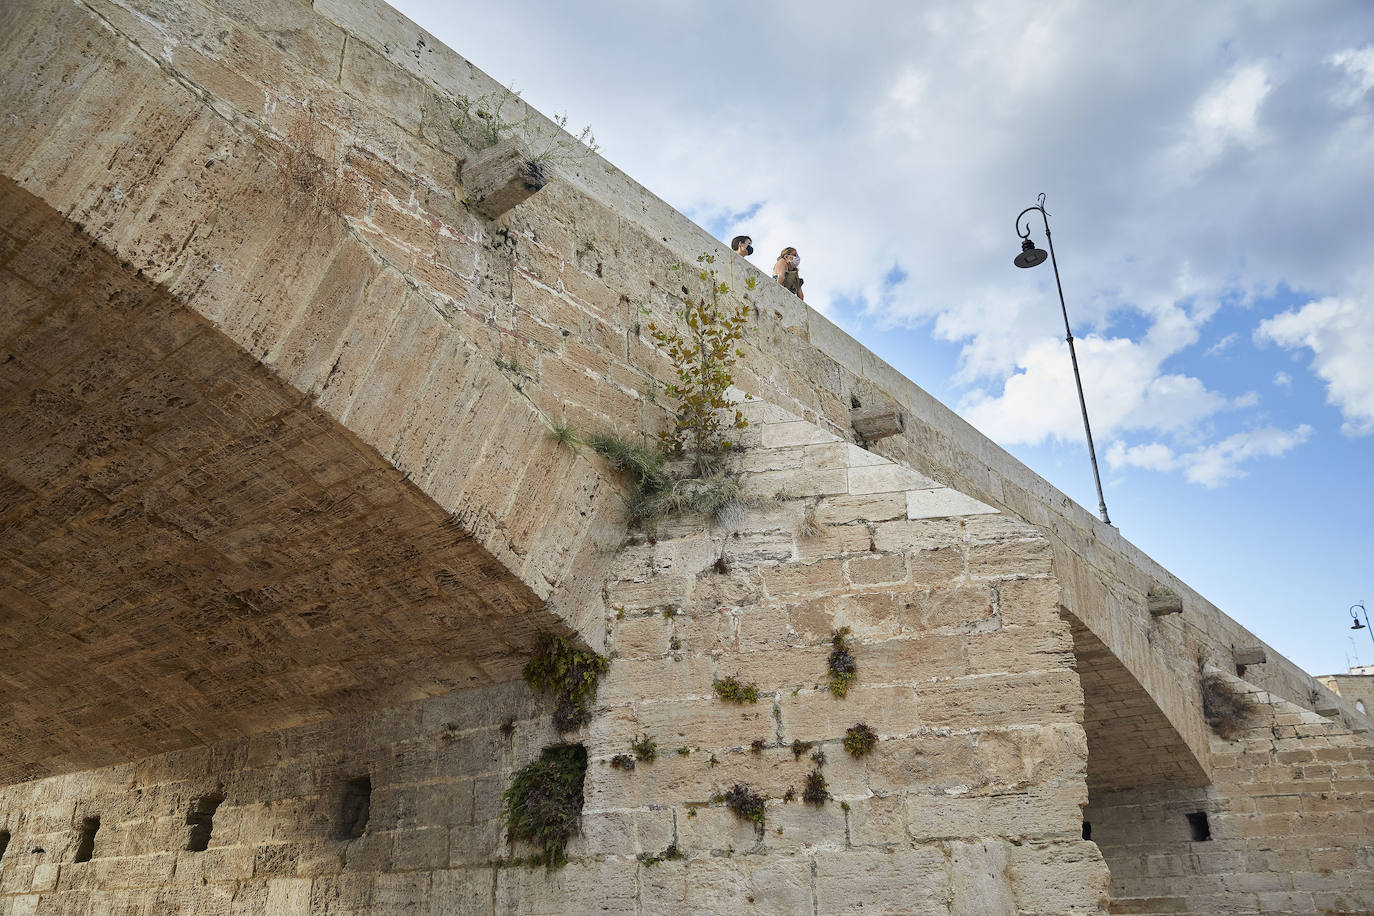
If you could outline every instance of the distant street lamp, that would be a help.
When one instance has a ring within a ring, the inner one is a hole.
[[[1021,220],[1033,211],[1038,211],[1044,223],[1050,258],[1053,267],[1064,319],[1066,338],[1070,353],[1099,502],[1099,515],[1104,524],[1111,524],[1104,498],[1074,344],[1074,340],[1070,328],[1047,216],[1044,206],[1045,194],[1041,193],[1037,197],[1038,203],[1022,211],[1017,217],[1016,226],[1018,234],[1022,239],[1022,250],[1013,261],[1018,268],[1029,268],[1037,266],[1046,260],[1046,252],[1036,247],[1030,238],[1031,222],[1027,219],[1023,230]]]
[[[1374,640],[1374,629],[1369,627],[1369,620],[1367,610],[1363,602],[1359,602],[1349,608],[1349,613],[1354,621],[1351,630],[1370,629],[1371,640]],[[1364,623],[1360,622],[1359,614],[1355,612],[1358,607],[1364,614]]]

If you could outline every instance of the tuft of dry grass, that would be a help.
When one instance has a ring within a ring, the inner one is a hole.
[[[355,180],[342,174],[341,163],[330,161],[334,158],[328,151],[329,144],[326,129],[316,112],[308,107],[287,128],[280,146],[278,177],[279,190],[282,200],[297,206],[304,205],[318,214],[329,213],[340,216],[361,211],[364,201],[363,190]]]
[[[1200,683],[1205,721],[1217,735],[1226,740],[1233,740],[1245,731],[1253,713],[1253,706],[1248,695],[1235,689],[1223,676],[1213,673],[1203,675]]]

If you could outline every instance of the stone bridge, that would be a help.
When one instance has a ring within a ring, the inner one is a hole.
[[[703,699],[695,719],[675,718],[645,698],[692,698],[724,669],[664,680],[660,646],[621,618],[678,602],[736,608],[733,635],[702,658],[746,650],[752,596],[795,602],[770,569],[794,566],[831,615],[812,627],[790,610],[781,630],[823,642],[841,618],[875,640],[888,635],[865,586],[994,596],[987,613],[1028,629],[993,655],[978,611],[958,633],[962,675],[1008,679],[978,719],[989,723],[1072,671],[1071,697],[1045,728],[1086,737],[1075,793],[1045,808],[1063,848],[1002,890],[961,885],[969,869],[1001,875],[1019,867],[984,839],[1007,831],[971,826],[941,840],[945,864],[907,860],[901,874],[941,887],[938,912],[1054,911],[1052,902],[1028,903],[1034,868],[1060,877],[1102,865],[1094,844],[1072,836],[1085,803],[1110,869],[1121,912],[1208,912],[1204,875],[1264,870],[1253,861],[1179,866],[1178,887],[1112,856],[1163,854],[1175,828],[1139,826],[1189,808],[1224,812],[1237,757],[1205,726],[1197,684],[1201,659],[1262,700],[1272,738],[1341,748],[1345,798],[1371,798],[1362,716],[887,365],[636,183],[512,99],[518,141],[561,145],[548,186],[494,221],[465,206],[460,98],[497,97],[499,85],[377,0],[214,0],[20,0],[0,10],[0,291],[0,784],[20,784],[0,808],[67,798],[46,779],[89,770],[88,795],[113,794],[126,765],[219,747],[260,748],[265,735],[305,759],[380,709],[440,709],[463,725],[448,696],[494,711],[473,729],[539,718],[514,683],[539,631],[556,630],[626,661],[588,738],[598,754],[655,722],[662,741],[716,715]],[[595,455],[556,444],[551,427],[652,433],[670,414],[656,393],[671,369],[644,324],[672,321],[680,279],[672,266],[708,251],[758,318],[735,383],[755,398],[750,486],[837,526],[825,549],[788,535],[777,518],[745,531],[737,565],[761,568],[754,584],[704,593],[681,564],[731,546],[668,531],[658,552],[627,542],[621,507],[627,483]],[[75,863],[18,865],[0,851],[5,913],[96,888]],[[258,902],[270,912],[335,912],[320,896],[327,868],[266,872]],[[489,882],[492,911],[519,910],[536,878],[503,878],[490,853],[443,880]],[[852,398],[902,412],[902,433],[861,444],[851,427]],[[1371,866],[1369,843],[1344,845],[1329,868],[1310,858],[1290,871],[1347,873]],[[458,859],[403,867],[399,832],[384,859],[350,861],[365,872],[427,874]],[[675,811],[670,832],[646,813],[627,857],[689,834]],[[818,716],[777,678],[777,736]],[[1288,893],[1291,912],[1317,912],[1316,889],[1231,886],[1264,912],[1263,893]],[[652,804],[589,790],[610,823]],[[885,815],[857,804],[841,831],[848,845]],[[812,860],[807,911],[825,912],[825,858]],[[898,578],[873,578],[862,551],[904,557]],[[894,742],[956,725],[957,716],[892,728]],[[960,559],[947,580],[917,572],[952,549]],[[180,880],[181,864],[142,885],[151,900]],[[1328,881],[1332,910],[1368,891]],[[411,737],[440,713],[422,712],[387,732]],[[894,655],[892,685],[925,662]],[[899,717],[896,701],[871,699],[866,715]],[[493,817],[471,785],[474,831]],[[234,900],[258,872],[223,877]],[[1099,905],[1092,875],[1082,879],[1084,913]],[[755,890],[789,882],[750,872]],[[1034,683],[1025,658],[1050,658]],[[378,876],[367,905],[384,912]],[[439,913],[439,876],[424,886]],[[632,905],[648,912],[642,875]],[[141,763],[133,782],[159,782]],[[1280,816],[1256,801],[1246,815]],[[68,831],[58,810],[46,832]]]

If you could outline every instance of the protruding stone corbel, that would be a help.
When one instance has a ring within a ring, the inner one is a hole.
[[[860,407],[851,409],[851,423],[857,437],[862,440],[870,442],[896,435],[904,431],[904,418],[901,410],[894,406],[879,406],[875,407]]]
[[[1267,657],[1264,647],[1257,646],[1255,647],[1239,648],[1233,649],[1233,658],[1236,665],[1241,666],[1247,666],[1266,663]]]
[[[1312,699],[1314,710],[1317,714],[1328,718],[1332,718],[1340,714],[1341,711],[1339,703],[1333,696],[1329,694],[1314,692]]]
[[[486,218],[494,220],[526,200],[545,186],[547,179],[541,166],[517,142],[515,138],[509,138],[459,163],[459,173],[467,203],[476,212]]]
[[[1165,586],[1157,585],[1147,593],[1147,607],[1150,614],[1155,617],[1164,616],[1183,612],[1183,598]]]

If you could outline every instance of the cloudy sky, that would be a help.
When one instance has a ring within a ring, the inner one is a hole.
[[[1346,2],[976,2],[538,2],[464,3],[403,0],[401,10],[547,114],[566,112],[573,126],[592,123],[604,156],[720,238],[751,232],[763,270],[785,244],[800,249],[808,301],[1086,507],[1096,504],[1051,269],[1016,270],[1015,215],[1045,192],[1113,522],[1132,540],[1313,674],[1374,662],[1374,639],[1349,629],[1348,605],[1374,599],[1374,201],[1374,2]]]

